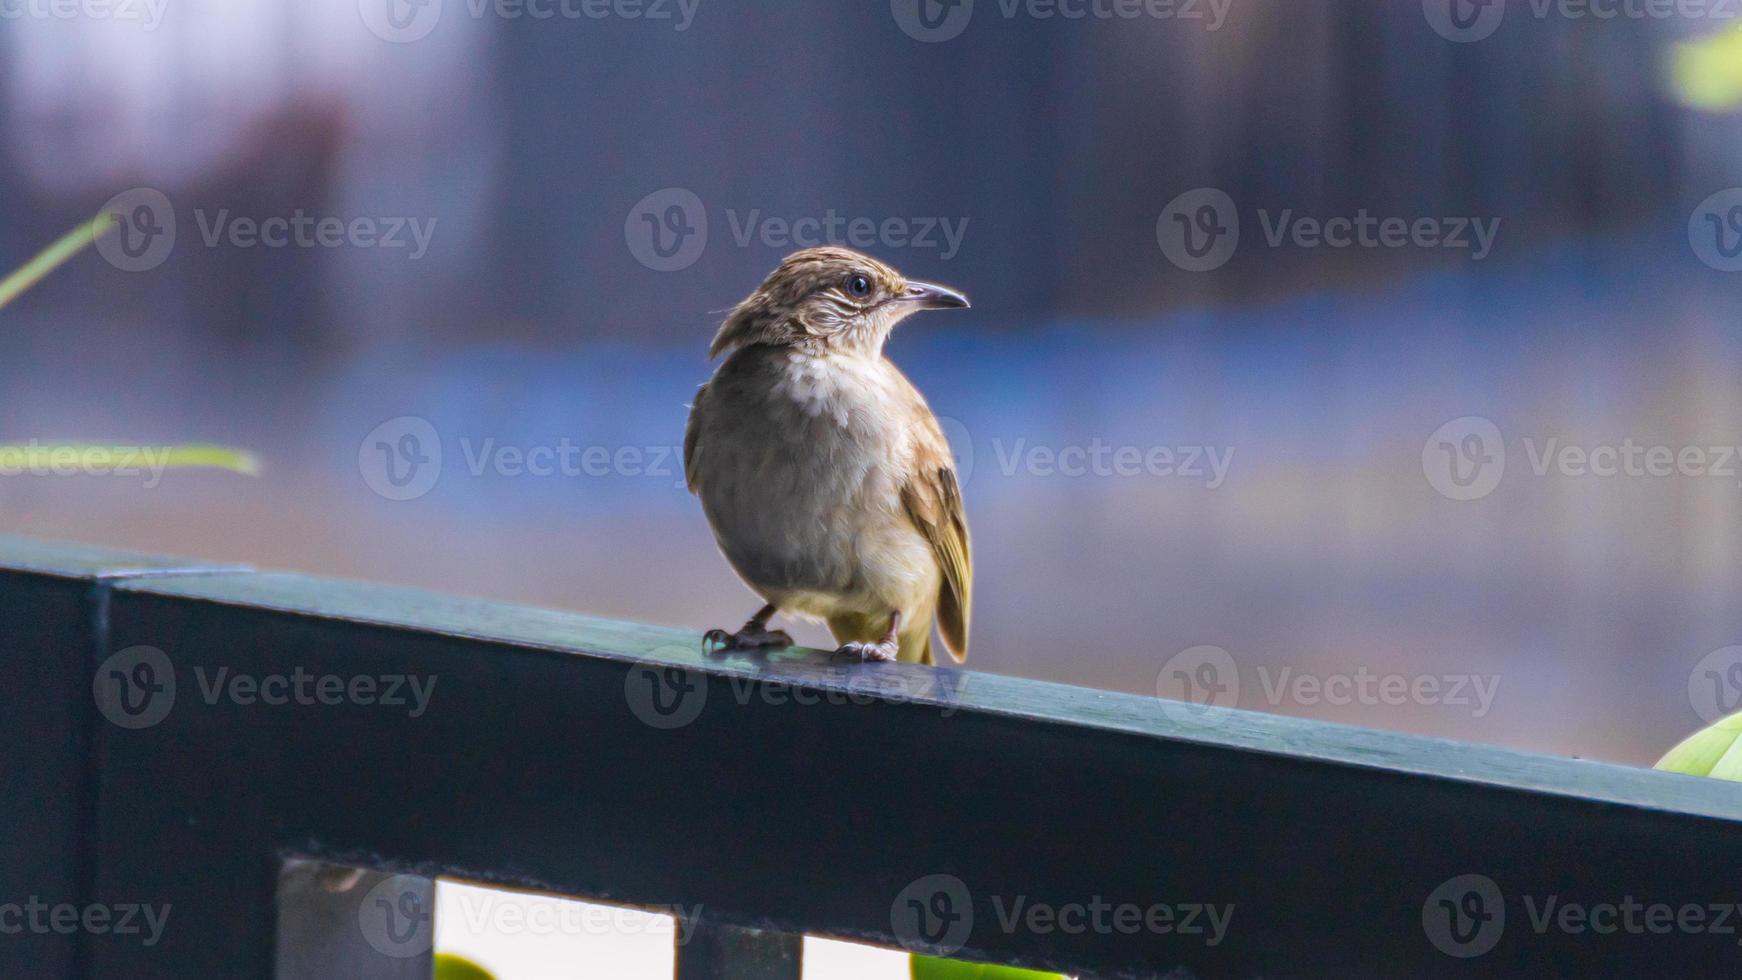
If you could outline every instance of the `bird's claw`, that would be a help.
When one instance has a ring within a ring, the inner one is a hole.
[[[836,659],[857,662],[894,662],[897,658],[897,645],[893,643],[872,643],[852,642],[842,646],[833,654]]]
[[[703,635],[703,648],[712,653],[740,650],[753,650],[792,646],[793,642],[789,634],[782,630],[769,630],[748,625],[736,633],[729,633],[722,629],[712,629]]]

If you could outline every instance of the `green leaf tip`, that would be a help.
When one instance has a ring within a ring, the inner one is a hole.
[[[210,468],[221,469],[251,477],[259,477],[262,468],[259,456],[249,451],[209,445],[193,445],[168,448],[167,468]]]
[[[495,980],[494,974],[468,959],[450,953],[438,953],[435,957],[433,980]]]
[[[1018,968],[935,958],[914,954],[911,958],[911,975],[914,980],[1064,980],[1059,974]]]

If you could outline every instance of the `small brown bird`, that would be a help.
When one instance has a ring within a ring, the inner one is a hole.
[[[776,611],[827,622],[845,657],[931,663],[934,616],[945,646],[958,662],[968,650],[972,570],[967,523],[949,444],[921,394],[882,352],[892,328],[916,311],[968,307],[967,297],[948,287],[906,279],[892,267],[847,249],[822,246],[794,253],[724,319],[709,356],[729,355],[697,396],[688,421],[684,450],[687,485],[699,497],[722,552],[743,581],[767,602],[738,632],[710,631],[706,641],[737,649],[791,645],[788,635],[767,626]]]

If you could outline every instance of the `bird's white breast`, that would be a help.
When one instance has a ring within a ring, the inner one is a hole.
[[[762,348],[739,351],[719,371],[699,405],[698,492],[723,552],[752,587],[792,611],[820,615],[846,609],[869,612],[907,608],[937,591],[938,573],[929,547],[906,516],[899,497],[913,455],[911,427],[930,413],[909,382],[887,360],[855,354],[814,355],[785,349]]]

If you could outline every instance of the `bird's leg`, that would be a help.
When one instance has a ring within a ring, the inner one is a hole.
[[[716,647],[720,650],[742,650],[792,646],[792,638],[783,630],[768,630],[767,624],[777,610],[775,605],[771,603],[766,605],[747,621],[737,633],[730,634],[722,629],[709,630],[703,637],[705,647]]]
[[[900,613],[896,612],[892,616],[889,626],[882,639],[875,643],[852,642],[845,644],[836,651],[835,656],[839,658],[856,660],[862,662],[891,662],[897,659],[899,651],[898,633],[900,622]]]

